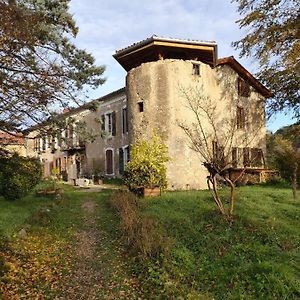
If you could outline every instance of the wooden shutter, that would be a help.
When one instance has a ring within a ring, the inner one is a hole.
[[[238,164],[238,151],[237,147],[233,147],[232,150],[232,166],[233,168],[237,168]]]
[[[106,150],[106,174],[108,175],[112,175],[113,173],[113,151],[109,149],[110,150]]]
[[[124,173],[124,153],[123,148],[119,148],[119,172],[122,176]]]
[[[241,107],[237,106],[237,120],[236,118],[237,124],[237,129],[244,129],[245,127],[245,111],[243,107]]]
[[[112,136],[116,136],[116,113],[114,112],[112,112]]]
[[[104,131],[105,131],[105,115],[101,115],[101,130]]]
[[[249,167],[250,165],[250,151],[249,147],[245,147],[244,149],[243,147],[243,161],[244,167]]]

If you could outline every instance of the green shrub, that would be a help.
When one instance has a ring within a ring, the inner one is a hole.
[[[0,157],[0,195],[9,200],[15,200],[23,197],[40,181],[42,174],[41,166],[39,162],[35,159],[27,158],[15,154],[10,157]]]
[[[167,188],[166,169],[165,163],[169,161],[168,150],[166,146],[158,135],[153,134],[151,141],[140,141],[133,145],[131,151],[131,158],[126,167],[124,177],[124,183],[128,186],[130,190],[135,191],[141,188],[153,188],[158,186],[162,188]]]

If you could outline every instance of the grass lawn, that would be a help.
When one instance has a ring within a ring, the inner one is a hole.
[[[248,186],[237,189],[235,213],[234,221],[230,223],[222,218],[213,207],[214,204],[208,191],[196,192],[195,191],[166,193],[160,198],[143,200],[145,204],[144,214],[157,217],[173,241],[173,246],[169,257],[164,257],[158,262],[152,264],[147,280],[168,297],[187,295],[192,299],[213,299],[300,299],[300,201],[294,201],[290,189],[259,186]],[[226,191],[220,192],[226,196]]]
[[[111,190],[105,190],[99,193],[92,193],[81,190],[75,190],[69,186],[63,186],[65,191],[61,199],[57,199],[53,196],[45,197],[37,196],[33,193],[25,198],[15,202],[9,202],[0,198],[0,293],[0,299],[53,299],[57,297],[72,299],[81,299],[83,295],[87,299],[138,299],[141,293],[135,278],[130,275],[130,261],[125,258],[118,230],[118,220],[106,201],[111,195]],[[18,231],[23,228],[26,232],[26,237],[19,237]],[[93,210],[86,212],[85,204],[92,204]]]
[[[300,299],[300,200],[294,202],[290,189],[259,186],[242,187],[237,189],[235,213],[235,218],[231,223],[219,216],[208,191],[168,192],[157,198],[140,200],[144,203],[141,214],[158,219],[171,241],[170,252],[147,260],[139,260],[137,255],[129,257],[124,253],[117,215],[109,205],[110,189],[97,193],[89,193],[66,186],[62,199],[38,197],[33,194],[17,202],[8,202],[0,197],[0,234],[6,238],[0,240],[0,300],[2,295],[3,299],[50,299],[70,293],[74,298],[85,295],[86,299],[92,298],[92,292],[98,293],[96,299],[276,299]],[[95,203],[95,210],[87,214],[81,208],[90,203]],[[23,227],[28,235],[24,238],[18,237],[18,233]],[[80,255],[80,242],[87,240],[87,244]],[[99,282],[93,282],[93,278],[99,278]],[[90,290],[97,286],[98,290]]]

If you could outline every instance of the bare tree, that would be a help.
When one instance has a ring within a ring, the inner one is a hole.
[[[207,178],[208,189],[212,191],[214,201],[221,213],[226,216],[232,216],[234,208],[236,183],[243,175],[247,167],[256,163],[262,165],[263,159],[263,151],[259,148],[250,148],[250,146],[257,146],[257,141],[260,131],[265,124],[263,110],[261,104],[257,103],[259,107],[254,110],[249,101],[244,101],[239,99],[228,101],[228,99],[212,99],[204,93],[203,87],[196,88],[180,88],[186,103],[187,108],[192,112],[193,120],[185,121],[179,121],[179,126],[182,128],[189,139],[191,148],[198,153],[203,164],[209,174]],[[229,207],[226,207],[218,190],[218,182],[227,183],[230,188]],[[230,172],[240,165],[238,176],[233,177]]]

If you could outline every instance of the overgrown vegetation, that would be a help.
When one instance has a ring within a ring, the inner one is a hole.
[[[144,216],[141,214],[142,206],[137,196],[129,192],[124,191],[120,192],[115,192],[110,199],[111,206],[118,212],[120,219],[120,228],[123,234],[124,241],[131,253],[136,255],[143,259],[154,257],[158,257],[162,253],[166,255],[170,249],[171,241],[167,236],[159,222],[155,217]]]
[[[22,157],[16,154],[6,157],[4,156],[0,156],[0,194],[4,197],[9,200],[16,200],[21,198],[28,194],[33,187],[41,180],[42,172],[41,165],[37,160],[29,158]]]

